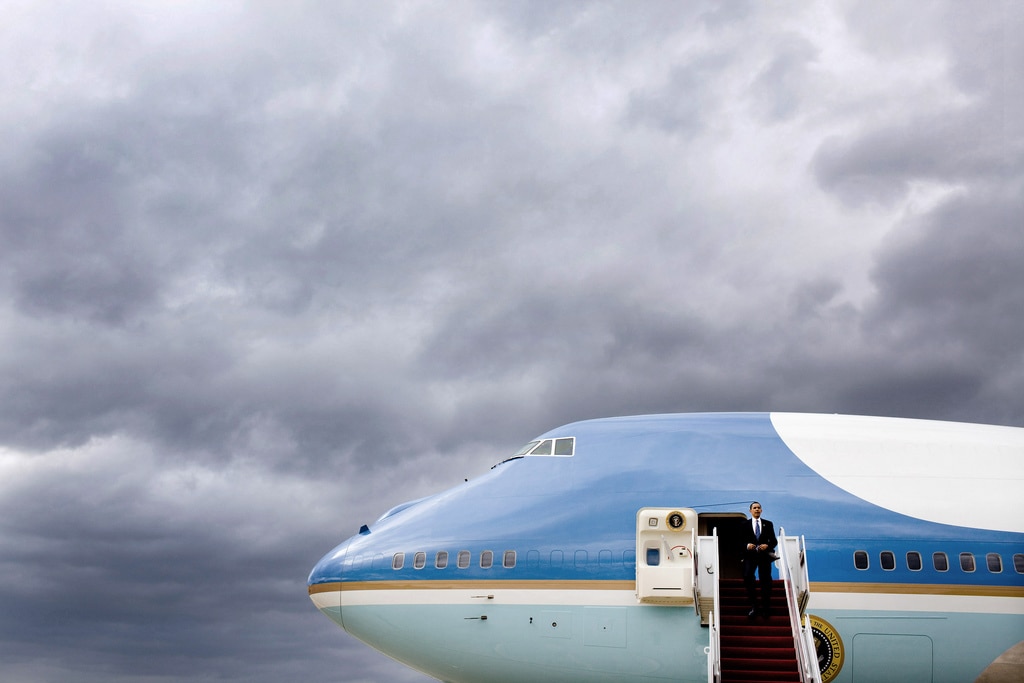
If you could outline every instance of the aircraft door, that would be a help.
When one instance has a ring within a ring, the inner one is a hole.
[[[636,593],[638,601],[645,603],[684,605],[693,605],[694,559],[693,555],[697,526],[697,512],[688,508],[643,508],[637,512],[636,561]]]
[[[747,516],[742,513],[701,513],[699,519],[698,536],[710,536],[714,535],[718,537],[719,564],[719,575],[721,579],[742,579],[743,539],[744,528],[747,523]]]

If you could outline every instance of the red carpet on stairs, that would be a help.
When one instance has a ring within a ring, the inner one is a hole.
[[[720,627],[722,683],[739,683],[800,682],[799,673],[786,603],[783,581],[775,581],[772,594],[771,617],[767,619],[759,616],[754,619],[747,617],[750,609],[742,579],[721,580],[720,587],[721,608]]]

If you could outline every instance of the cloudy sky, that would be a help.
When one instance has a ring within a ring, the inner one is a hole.
[[[444,2],[157,2],[0,0],[0,664],[5,682],[424,681],[351,638],[314,610],[306,595],[305,576],[321,554],[393,505],[475,476],[537,433],[575,419],[646,412],[772,410],[858,413],[1024,425],[1024,4],[1017,2]]]

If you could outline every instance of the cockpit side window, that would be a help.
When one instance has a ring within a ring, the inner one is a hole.
[[[553,443],[551,439],[547,439],[538,444],[534,449],[530,451],[529,455],[552,455],[552,445]]]
[[[555,439],[547,439],[537,442],[533,442],[535,446],[527,452],[527,456],[546,456],[569,457],[574,456],[575,437],[562,437]]]
[[[527,444],[518,450],[512,457],[522,456],[530,452],[540,441],[532,441]]]
[[[502,461],[502,463],[525,457],[541,456],[556,457],[574,457],[575,445],[575,437],[560,437],[551,439],[535,440],[530,442],[521,448],[513,455]]]

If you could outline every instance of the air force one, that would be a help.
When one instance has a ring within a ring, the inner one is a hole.
[[[1024,428],[889,418],[781,413],[652,415],[581,421],[545,433],[480,477],[438,494],[397,506],[325,555],[308,576],[309,594],[318,609],[352,635],[396,660],[439,680],[454,683],[788,681],[838,683],[1024,681]],[[760,501],[779,536],[771,617],[750,619],[742,578],[740,537],[751,500]]]

